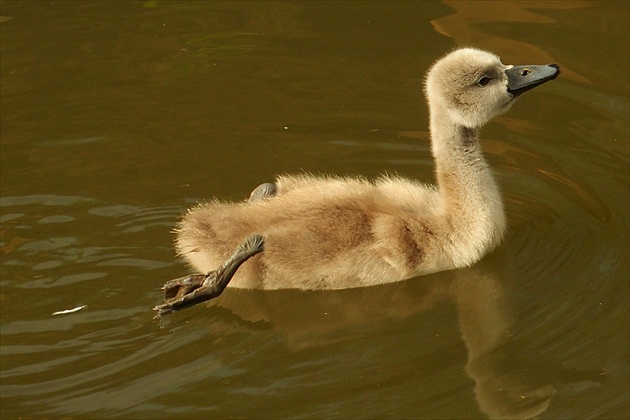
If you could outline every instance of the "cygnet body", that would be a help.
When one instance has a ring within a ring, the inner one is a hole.
[[[282,175],[273,182],[259,186],[246,201],[232,203],[216,200],[191,208],[177,227],[176,249],[199,273],[207,274],[227,261],[242,242],[256,234],[258,249],[237,260],[238,266],[233,268],[229,288],[282,289],[289,288],[309,290],[340,289],[375,285],[472,265],[499,244],[506,230],[506,220],[500,192],[490,169],[483,156],[478,137],[479,129],[493,117],[507,111],[521,93],[556,77],[560,71],[556,65],[514,67],[503,65],[497,55],[471,48],[463,48],[452,52],[436,62],[427,74],[425,90],[430,112],[431,149],[435,161],[436,185],[426,185],[410,179],[387,176],[372,181],[361,178],[303,175]]]

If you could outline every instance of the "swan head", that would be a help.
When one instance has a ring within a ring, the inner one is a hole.
[[[492,118],[503,113],[509,109],[520,94],[557,77],[560,69],[556,64],[542,65],[518,66],[504,65],[498,56],[488,52],[472,48],[462,48],[449,53],[434,64],[427,74],[425,85],[425,93],[432,112],[438,109],[447,114],[450,120],[456,124],[470,128],[479,128],[484,125]]]

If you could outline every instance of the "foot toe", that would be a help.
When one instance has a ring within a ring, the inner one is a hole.
[[[273,183],[263,183],[253,190],[249,198],[249,202],[256,202],[275,195],[277,191],[277,186]]]

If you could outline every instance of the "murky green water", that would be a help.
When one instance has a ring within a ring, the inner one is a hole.
[[[3,2],[1,6],[1,368],[1,418],[281,418],[629,418],[629,388],[629,7],[627,2],[311,2]],[[300,171],[375,176],[386,171],[431,182],[426,106],[420,92],[424,73],[435,59],[459,44],[495,51],[507,64],[560,63],[562,77],[528,94],[482,132],[484,148],[504,192],[510,228],[505,244],[475,267],[373,288],[332,292],[228,291],[214,304],[195,307],[156,322],[150,307],[161,301],[161,284],[189,271],[174,255],[170,230],[186,207],[204,198],[239,199],[278,173]]]

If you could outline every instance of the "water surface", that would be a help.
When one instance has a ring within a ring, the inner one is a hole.
[[[279,418],[629,418],[629,294],[629,7],[627,2],[175,2],[5,2],[1,4],[1,293],[1,410],[3,418]],[[428,145],[427,110],[421,91],[424,72],[435,59],[457,46],[474,46],[498,53],[506,64],[557,63],[563,68],[559,79],[525,95],[507,114],[498,118],[482,131],[484,149],[504,194],[510,231],[501,248],[474,267],[372,288],[330,292],[228,291],[219,299],[153,322],[151,307],[162,300],[160,285],[188,271],[173,252],[171,230],[185,208],[205,198],[239,199],[278,173],[304,171],[373,177],[386,171],[431,182],[433,167]]]

